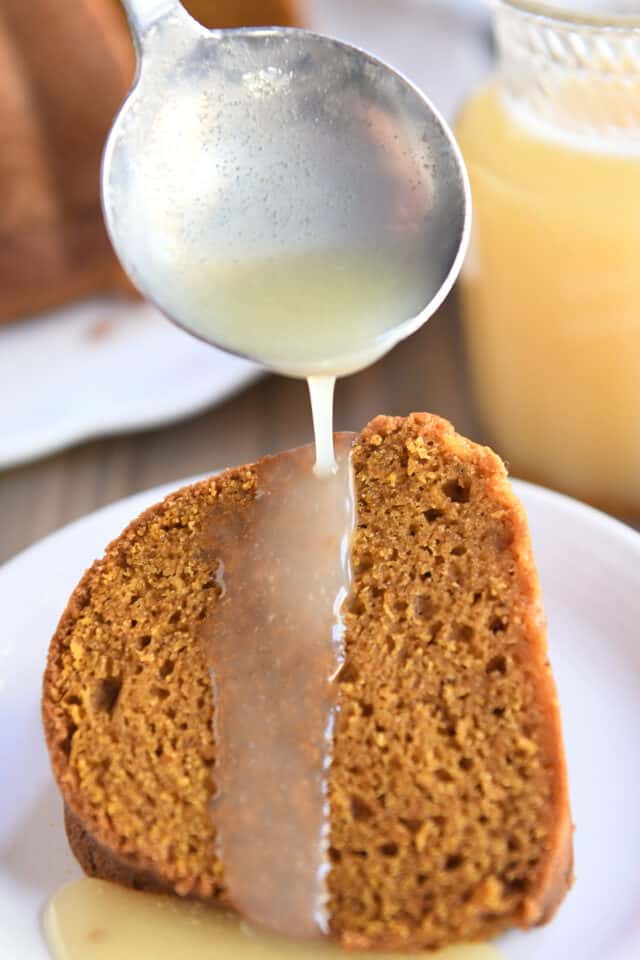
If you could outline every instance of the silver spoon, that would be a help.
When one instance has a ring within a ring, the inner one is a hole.
[[[203,339],[293,376],[343,375],[366,366],[424,323],[446,297],[457,275],[467,246],[470,215],[469,186],[460,153],[445,122],[423,94],[390,67],[355,47],[303,30],[279,28],[208,30],[191,18],[177,0],[124,0],[138,54],[138,76],[111,130],[103,160],[102,185],[105,219],[115,250],[134,283],[174,321]],[[306,261],[314,264],[313,296],[325,311],[289,317],[287,329],[271,329],[259,285],[278,283],[277,303],[284,287]],[[323,294],[343,291],[354,312],[359,289],[370,295],[367,311],[381,303],[374,325],[350,326]],[[356,288],[347,290],[352,273],[367,275]],[[248,279],[246,264],[261,265],[254,277]],[[331,337],[323,334],[333,320],[336,324]]]

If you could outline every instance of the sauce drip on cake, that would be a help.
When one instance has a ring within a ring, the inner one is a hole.
[[[247,919],[285,933],[309,937],[328,930],[325,880],[329,868],[327,780],[338,688],[336,678],[344,657],[342,605],[350,590],[350,559],[354,512],[350,460],[351,439],[344,437],[338,442],[336,470],[320,478],[313,470],[313,448],[304,448],[287,458],[269,458],[257,468],[256,493],[247,510],[239,511],[223,501],[212,505],[202,541],[216,575],[219,598],[201,632],[210,665],[214,698],[214,738],[217,748],[214,776],[216,792],[211,805],[230,902]]]

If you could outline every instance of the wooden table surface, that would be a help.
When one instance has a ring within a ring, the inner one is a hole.
[[[270,375],[209,412],[165,428],[89,442],[36,462],[0,473],[0,563],[23,548],[70,521],[118,499],[153,486],[219,468],[249,462],[265,454],[308,442],[311,438],[311,418],[305,383]],[[377,413],[403,414],[425,409],[449,417],[459,431],[477,440],[483,439],[473,415],[454,301],[450,302],[420,331],[370,369],[337,383],[335,428],[358,430]]]

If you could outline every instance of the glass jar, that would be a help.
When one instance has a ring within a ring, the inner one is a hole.
[[[615,511],[640,515],[640,14],[627,14],[637,3],[590,3],[557,4],[496,0],[495,25],[499,64],[492,82],[466,103],[456,129],[469,170],[474,202],[473,240],[461,282],[462,306],[471,370],[479,412],[490,439],[516,475],[527,477]],[[607,8],[606,21],[598,12]]]

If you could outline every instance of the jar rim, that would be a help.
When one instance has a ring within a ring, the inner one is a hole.
[[[640,11],[632,13],[611,13],[574,9],[562,4],[562,0],[497,0],[497,6],[510,8],[538,19],[560,24],[592,27],[601,29],[640,30]]]

